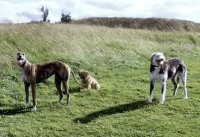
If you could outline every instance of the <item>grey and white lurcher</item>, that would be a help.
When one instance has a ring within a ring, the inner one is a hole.
[[[182,60],[178,58],[172,58],[168,60],[165,60],[164,54],[159,52],[157,53],[153,53],[151,57],[150,76],[150,94],[148,100],[150,102],[152,102],[153,96],[153,92],[156,79],[157,80],[159,80],[161,85],[161,89],[160,104],[163,104],[165,100],[166,88],[166,81],[170,78],[174,86],[174,91],[172,95],[172,96],[176,95],[177,90],[179,86],[179,83],[180,79],[182,80],[184,92],[184,98],[187,99],[187,91],[186,87],[187,71],[186,66]]]

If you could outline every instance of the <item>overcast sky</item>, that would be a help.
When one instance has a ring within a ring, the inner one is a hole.
[[[146,18],[151,17],[173,19],[178,19],[192,21],[200,23],[200,0],[0,0],[0,22],[26,23],[32,21],[38,21],[42,20],[42,14],[39,9],[43,6],[47,7],[49,10],[49,14],[48,19],[53,23],[60,21],[62,11],[67,14],[70,13],[73,19],[79,19],[91,17],[119,17]]]

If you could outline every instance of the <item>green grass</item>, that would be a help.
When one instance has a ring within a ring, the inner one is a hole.
[[[200,76],[200,42],[200,33],[184,32],[167,32],[118,28],[111,28],[99,26],[93,26],[69,24],[1,24],[0,27],[0,88],[0,136],[14,136],[18,137],[29,136],[128,136],[167,136],[177,137],[182,136],[188,137],[189,136],[198,137],[200,129],[200,94],[199,90]],[[25,96],[23,83],[21,80],[21,73],[16,61],[16,52],[21,51],[26,52],[26,57],[31,63],[36,63],[53,60],[59,60],[63,61],[71,67],[76,73],[81,70],[88,70],[91,74],[100,83],[101,87],[99,91],[82,89],[70,77],[69,88],[71,98],[70,105],[66,108],[66,95],[61,103],[56,103],[58,96],[54,83],[54,77],[49,78],[45,83],[42,83],[37,86],[37,112],[31,112],[32,104],[30,108],[24,110]],[[170,96],[173,89],[171,82],[167,82],[167,91],[165,104],[159,105],[160,89],[160,84],[156,83],[154,99],[152,103],[148,103],[147,100],[149,93],[149,75],[150,57],[152,53],[158,51],[163,52],[167,59],[171,57],[179,57],[183,59],[188,69],[188,78],[187,82],[188,96],[188,100],[183,100],[183,89],[181,84],[177,94],[174,98]]]

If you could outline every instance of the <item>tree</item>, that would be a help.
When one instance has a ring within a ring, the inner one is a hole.
[[[43,14],[42,16],[43,20],[43,22],[47,22],[47,20],[49,23],[49,19],[48,21],[47,18],[49,13],[49,9],[48,8],[44,8],[44,6],[42,6],[40,10]]]
[[[64,23],[69,23],[71,20],[70,12],[69,14],[64,13],[64,9],[61,15],[61,22]]]

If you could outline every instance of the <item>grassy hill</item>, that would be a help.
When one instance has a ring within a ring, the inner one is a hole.
[[[200,24],[190,21],[173,19],[157,18],[121,18],[113,17],[115,18],[97,17],[93,17],[89,18],[85,18],[80,20],[75,20],[71,23],[80,24],[93,25],[98,26],[117,27],[129,28],[136,29],[143,29],[165,31],[183,31],[196,32],[200,32]]]
[[[199,96],[200,70],[200,36],[199,32],[177,31],[163,31],[153,30],[131,29],[120,27],[112,27],[75,24],[45,24],[41,23],[37,24],[0,24],[0,88],[0,136],[84,136],[184,136],[192,136],[197,137],[200,129],[200,100]],[[21,80],[21,73],[16,61],[16,52],[21,51],[26,52],[26,58],[33,63],[38,63],[53,60],[60,60],[69,65],[76,74],[82,70],[88,70],[91,74],[102,85],[99,91],[93,90],[81,89],[71,77],[69,83],[71,99],[69,108],[65,106],[66,100],[65,96],[61,103],[56,103],[58,96],[54,83],[54,77],[52,77],[45,82],[37,85],[37,113],[31,112],[32,102],[30,108],[24,110],[25,96],[23,83]],[[188,69],[188,75],[187,86],[189,99],[183,100],[183,89],[181,83],[176,97],[170,97],[173,89],[171,82],[168,80],[167,87],[166,102],[162,105],[159,104],[160,91],[160,84],[156,82],[154,100],[151,104],[147,102],[149,91],[149,75],[150,57],[152,53],[157,51],[165,53],[166,59],[173,57],[179,57],[183,59]]]

